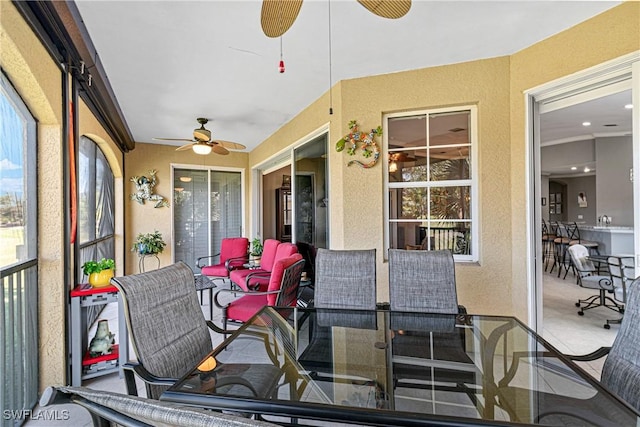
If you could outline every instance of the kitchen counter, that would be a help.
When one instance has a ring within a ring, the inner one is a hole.
[[[634,227],[628,226],[602,225],[577,224],[580,231],[580,235],[581,239],[586,240],[595,241],[599,243],[598,251],[602,254],[621,255],[634,253]]]

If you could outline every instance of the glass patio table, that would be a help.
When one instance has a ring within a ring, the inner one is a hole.
[[[269,416],[376,425],[565,425],[640,426],[640,414],[612,394],[599,383],[515,318],[478,315],[444,315],[395,312],[387,310],[365,311],[265,307],[219,346],[201,363],[164,393],[160,399],[203,408],[261,415],[268,420],[283,420]]]

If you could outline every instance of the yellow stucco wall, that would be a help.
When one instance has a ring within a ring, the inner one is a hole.
[[[171,207],[154,208],[154,203],[147,202],[143,205],[131,200],[129,196],[136,191],[135,184],[129,180],[133,176],[148,176],[149,170],[156,169],[158,182],[153,192],[165,197],[171,204],[172,199],[171,164],[185,166],[192,165],[196,168],[209,167],[223,167],[245,169],[245,189],[249,187],[250,176],[246,171],[248,163],[248,153],[232,152],[228,155],[223,156],[212,153],[205,156],[194,154],[192,150],[187,150],[175,152],[176,146],[136,143],[136,149],[126,154],[125,161],[124,189],[125,231],[125,248],[130,248],[138,233],[148,233],[156,230],[160,231],[167,245],[163,253],[159,255],[162,267],[168,265],[172,262],[172,212]],[[125,257],[126,264],[125,274],[138,273],[138,256],[134,253],[126,250]],[[245,199],[246,212],[249,213],[248,195]],[[248,227],[249,220],[247,215],[245,219],[244,230]]]
[[[478,106],[480,237],[480,259],[478,264],[457,263],[456,269],[459,299],[472,312],[516,315],[525,322],[528,318],[526,260],[526,214],[524,124],[524,103],[523,90],[636,50],[640,49],[639,12],[640,3],[628,2],[511,56],[343,81],[334,86],[334,98],[340,100],[333,116],[326,115],[326,94],[276,132],[251,153],[250,163],[252,167],[330,120],[329,148],[331,249],[376,248],[378,252],[378,301],[388,301],[388,268],[383,259],[384,241],[384,180],[382,166],[367,170],[346,166],[347,156],[334,150],[335,141],[348,131],[347,122],[355,118],[364,130],[380,124],[384,113],[457,105],[473,104]]]
[[[511,129],[511,224],[513,240],[508,251],[503,254],[505,258],[511,256],[513,265],[512,290],[513,306],[515,311],[522,320],[526,320],[528,291],[526,272],[526,216],[527,208],[526,191],[525,102],[524,91],[633,52],[640,51],[640,2],[629,1],[548,39],[534,45],[511,56],[511,79],[510,83]]]

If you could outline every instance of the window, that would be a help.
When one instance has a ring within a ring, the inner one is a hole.
[[[243,228],[243,175],[241,171],[226,171],[202,169],[190,169],[174,168],[173,173],[173,238],[174,245],[173,252],[175,261],[183,261],[196,271],[195,261],[198,257],[207,256],[219,253],[221,244],[223,238],[243,236]]]
[[[0,409],[4,415],[9,410],[30,409],[36,405],[38,394],[39,359],[38,310],[37,210],[36,139],[36,122],[4,74],[0,72],[0,274],[2,306],[0,312]]]
[[[114,217],[114,177],[106,158],[102,151],[94,141],[84,136],[80,138],[78,168],[78,227],[79,261],[77,267],[77,275],[78,283],[82,283],[83,277],[81,266],[88,260],[98,260],[102,258],[115,258]]]
[[[474,261],[478,259],[475,184],[477,172],[475,165],[476,144],[475,139],[476,108],[471,106],[466,108],[444,109],[389,115],[385,117],[387,149],[388,223],[386,239],[390,248],[436,250],[451,249],[457,261]]]

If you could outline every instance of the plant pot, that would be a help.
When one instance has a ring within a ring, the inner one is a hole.
[[[114,270],[112,269],[102,270],[102,271],[98,273],[93,273],[89,275],[89,284],[93,287],[97,288],[109,286],[110,284],[110,279],[114,277]]]
[[[261,256],[251,255],[250,260],[252,265],[253,264],[255,266],[260,266],[261,258]]]

